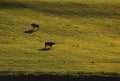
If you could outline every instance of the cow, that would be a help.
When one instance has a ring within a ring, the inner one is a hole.
[[[55,44],[54,42],[45,42],[45,48],[48,46],[50,46],[51,49],[52,45],[56,45]]]
[[[35,23],[31,24],[31,25],[33,28],[34,31],[36,29],[39,30],[39,25],[37,24],[33,24]]]

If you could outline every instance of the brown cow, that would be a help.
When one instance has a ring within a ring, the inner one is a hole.
[[[55,45],[55,43],[51,42],[45,42],[45,49],[46,47],[46,46],[50,46],[51,49],[52,45]]]
[[[35,23],[31,24],[31,25],[33,28],[34,31],[36,29],[39,30],[39,25],[37,24],[33,24]]]

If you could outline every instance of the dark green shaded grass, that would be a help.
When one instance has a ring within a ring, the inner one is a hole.
[[[59,1],[61,2],[56,1],[58,2],[52,1],[38,1],[37,3],[34,1],[25,1],[27,2],[21,1],[1,1],[0,3],[1,3],[0,5],[2,9],[18,9],[16,8],[23,9],[27,9],[34,10],[36,13],[36,11],[38,12],[42,12],[48,14],[50,14],[58,16],[69,17],[73,16],[74,18],[74,16],[89,17],[101,17],[105,18],[103,17],[112,18],[116,18],[120,16],[120,12],[119,11],[120,7],[119,4],[105,3],[99,4],[98,2],[97,4],[87,3],[87,4],[82,2],[81,4],[78,0],[78,2],[65,2]]]

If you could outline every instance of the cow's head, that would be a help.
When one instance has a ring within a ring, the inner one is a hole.
[[[34,24],[31,24],[32,27]]]

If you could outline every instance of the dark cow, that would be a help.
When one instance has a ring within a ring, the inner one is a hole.
[[[46,47],[46,46],[50,46],[51,49],[52,45],[55,45],[55,43],[51,42],[45,42],[45,49]]]
[[[39,25],[37,24],[31,24],[31,25],[33,28],[34,31],[35,29],[39,30]]]

